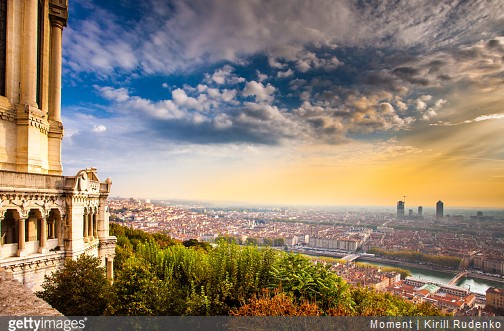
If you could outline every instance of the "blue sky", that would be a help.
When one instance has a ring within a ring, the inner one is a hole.
[[[71,175],[83,167],[97,166],[102,177],[113,177],[113,195],[145,197],[220,200],[279,203],[346,204],[393,204],[405,193],[416,197],[420,205],[443,198],[457,205],[501,206],[504,147],[501,131],[504,126],[503,64],[504,54],[504,3],[500,1],[379,1],[161,1],[70,1],[69,26],[64,30],[63,89],[62,101],[65,131],[63,155],[65,173]]]

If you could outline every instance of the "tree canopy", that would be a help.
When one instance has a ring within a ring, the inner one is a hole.
[[[69,316],[94,316],[103,315],[109,305],[111,288],[110,284],[106,277],[104,268],[100,266],[101,262],[98,258],[92,257],[86,254],[82,254],[77,260],[67,259],[61,269],[46,277],[42,287],[44,290],[36,293],[36,295],[43,299],[63,314]]]

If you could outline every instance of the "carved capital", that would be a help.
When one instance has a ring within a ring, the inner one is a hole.
[[[62,29],[67,26],[68,16],[68,0],[50,0],[49,5],[49,14],[50,20],[52,25],[58,27]]]

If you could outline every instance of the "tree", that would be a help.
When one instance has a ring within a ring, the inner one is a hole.
[[[209,251],[211,250],[211,245],[207,242],[201,242],[196,239],[188,239],[182,243],[184,247],[196,249],[201,249],[208,252]]]
[[[113,287],[115,295],[111,305],[110,314],[115,315],[138,316],[149,316],[173,314],[181,314],[184,310],[179,310],[183,305],[183,299],[174,300],[180,295],[172,295],[178,290],[177,286],[169,286],[170,284],[161,280],[150,270],[150,266],[137,259],[132,256],[125,264],[123,268],[118,273]]]
[[[64,262],[63,268],[55,272],[51,276],[46,276],[42,286],[44,290],[36,293],[36,295],[44,300],[63,314],[67,316],[98,316],[103,314],[109,304],[109,295],[111,287],[105,275],[105,270],[100,266],[101,262],[98,258],[92,257],[86,254],[83,254],[76,260],[69,259]]]
[[[258,243],[256,238],[254,238],[248,237],[245,242],[245,245],[257,245],[257,243]]]
[[[273,281],[269,287],[273,289],[280,287],[287,293],[292,293],[297,300],[303,298],[316,301],[320,308],[325,309],[341,305],[350,305],[349,285],[340,277],[328,269],[329,267],[319,263],[314,264],[309,259],[298,254],[282,254],[271,267]]]

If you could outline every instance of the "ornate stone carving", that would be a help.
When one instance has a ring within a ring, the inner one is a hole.
[[[77,176],[78,176],[77,178],[76,189],[80,191],[87,191],[88,187],[88,177],[86,172],[85,171],[81,171]]]
[[[56,24],[61,26],[62,27],[67,26],[68,14],[68,1],[66,0],[50,0],[49,7],[49,16],[52,24]]]

